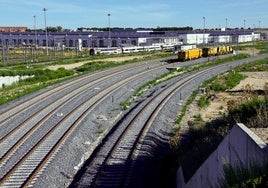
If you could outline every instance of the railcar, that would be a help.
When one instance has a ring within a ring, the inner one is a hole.
[[[218,46],[216,47],[208,47],[198,48],[186,50],[179,50],[178,53],[178,60],[180,61],[184,61],[198,58],[202,57],[206,57],[220,55],[231,53],[233,52],[233,50],[231,46]]]
[[[203,57],[206,57],[213,56],[217,55],[218,48],[216,47],[205,47],[203,48],[202,49],[202,53]]]
[[[233,51],[231,46],[220,46],[218,47],[218,51],[217,55],[221,55],[226,54],[234,52]]]
[[[177,54],[179,51],[184,50],[188,50],[197,48],[197,47],[195,44],[191,45],[186,45],[178,44],[180,45],[175,45],[173,51],[174,54]]]
[[[120,48],[112,47],[110,48],[98,48],[94,49],[97,50],[95,51],[101,54],[118,54],[122,53],[121,49]]]
[[[184,50],[178,51],[178,60],[180,61],[184,61],[188,60],[195,59],[202,57],[202,49],[200,48],[196,48],[194,49]]]
[[[148,51],[152,51],[161,50],[162,49],[160,45],[158,46],[154,45],[150,45],[152,46],[135,46],[121,47],[122,51],[122,53],[128,53],[137,52]]]
[[[227,53],[233,53],[233,48],[230,46],[226,46],[227,50]]]

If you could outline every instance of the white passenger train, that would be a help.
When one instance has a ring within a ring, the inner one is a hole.
[[[147,51],[151,51],[168,50],[172,50],[174,47],[174,45],[152,45],[148,46],[125,46],[119,47],[101,48],[95,48],[94,50],[94,54],[100,53],[101,54],[112,54],[129,53],[138,52]]]

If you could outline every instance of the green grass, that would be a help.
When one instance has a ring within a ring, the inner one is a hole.
[[[251,56],[248,54],[244,54],[242,53],[240,54],[228,57],[221,59],[217,59],[215,60],[215,64],[219,64],[225,62],[233,61],[243,59],[248,58]]]
[[[198,90],[195,90],[187,100],[181,111],[179,116],[178,117],[175,122],[177,123],[175,124],[180,124],[180,123],[182,119],[186,113],[188,107],[194,100],[198,93]],[[173,134],[176,135],[176,133]]]
[[[19,83],[15,83],[10,86],[5,86],[4,88],[0,89],[0,105],[16,99],[25,95],[32,93],[50,85],[52,83],[41,83],[34,85],[31,84],[30,86],[23,84]],[[20,89],[24,91],[22,93],[20,90],[16,90],[15,88],[19,88],[17,87],[22,88]]]
[[[0,89],[0,105],[20,97],[23,96],[64,80],[69,79],[77,75],[92,72],[126,64],[144,60],[149,60],[157,58],[167,57],[174,56],[170,53],[158,52],[153,52],[149,53],[147,52],[145,53],[122,54],[119,56],[125,56],[146,55],[146,57],[139,59],[135,58],[131,60],[120,62],[110,62],[100,61],[88,63],[84,65],[73,70],[67,70],[63,68],[59,68],[58,70],[54,70],[46,69],[47,63],[37,64],[39,63],[32,63],[29,68],[26,67],[24,62],[6,63],[1,63],[2,67],[0,71],[0,76],[12,76],[21,75],[19,76],[28,75],[34,75],[34,77],[28,78],[20,81],[9,86],[5,86]],[[82,60],[89,60],[105,58],[115,57],[120,55],[114,55],[110,56],[104,55],[98,55],[96,56],[84,57],[66,58],[58,60],[54,62],[50,62],[49,64],[68,64],[78,62]]]
[[[254,188],[263,187],[267,187],[268,183],[268,165],[267,161],[264,165],[261,165],[257,162],[251,162],[251,164],[247,167],[243,165],[235,164],[237,165],[231,166],[229,163],[224,165],[224,177],[221,181],[220,183],[220,187],[226,188],[230,188],[231,187],[235,188],[246,187],[244,188],[250,187]]]
[[[207,96],[203,95],[204,96],[201,96],[198,102],[198,106],[201,108],[202,108],[209,105],[210,104],[209,100]]]
[[[244,76],[240,73],[236,71],[232,72],[228,73],[230,74],[222,74],[218,76],[212,78],[203,83],[204,87],[205,86],[209,85],[209,89],[214,91],[215,92],[220,91],[224,91],[228,89],[230,89],[239,84],[242,79],[244,79]]]
[[[267,53],[268,48],[267,43],[267,41],[254,41],[254,44],[253,42],[249,42],[242,44],[238,46],[237,47],[238,50],[243,50],[247,48],[253,48],[261,51],[259,51],[260,54],[265,53]]]
[[[200,166],[215,149],[236,122],[238,120],[248,126],[249,124],[261,127],[268,127],[267,123],[268,119],[267,115],[268,109],[268,98],[256,98],[251,101],[238,106],[228,115],[211,122],[203,122],[199,114],[195,116],[193,121],[188,122],[189,128],[189,143],[186,147],[180,144],[180,134],[175,131],[180,131],[179,125],[187,109],[187,106],[195,99],[195,94],[193,94],[189,99],[189,104],[187,103],[183,108],[174,126],[179,130],[174,129],[170,141],[172,147],[177,156],[178,165],[182,165],[184,171],[184,175],[187,181],[191,177]],[[215,77],[204,82],[201,87],[209,87],[216,90],[210,92],[223,91],[234,86],[244,77],[237,71],[245,70],[249,71],[260,70],[260,66],[263,71],[268,71],[267,63],[267,59],[243,65],[235,69],[235,71],[230,71],[227,73]],[[222,105],[219,109],[223,109]],[[205,102],[205,99],[201,100]]]
[[[267,98],[261,98],[253,97],[253,99],[242,104],[233,110],[232,109],[229,113],[232,118],[234,121],[243,123],[249,127],[258,127],[267,128],[268,126],[268,96],[265,97]]]
[[[265,59],[259,60],[258,60],[253,63],[247,64],[244,65],[237,68],[237,71],[244,72],[250,72],[263,71],[267,71],[268,69],[268,58]]]
[[[14,71],[7,70],[4,75],[13,76],[13,74],[16,75],[34,75],[34,76],[20,81],[16,83],[14,83],[10,85],[6,85],[0,89],[0,105],[8,102],[30,93],[34,92],[41,89],[53,84],[58,83],[58,82],[71,77],[75,74],[73,70],[67,70],[63,68],[59,68],[58,70],[41,69],[21,70],[12,70]]]

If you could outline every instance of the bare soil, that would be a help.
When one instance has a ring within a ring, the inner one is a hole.
[[[100,60],[96,60],[92,61],[85,61],[71,64],[59,65],[48,66],[48,69],[53,70],[57,70],[57,69],[62,67],[68,70],[73,69],[77,67],[81,66],[87,63],[98,61],[100,61]],[[101,59],[101,62],[102,61],[109,62],[109,61],[120,62],[130,60],[142,58],[145,56],[126,56],[124,57],[117,57]]]
[[[185,116],[181,122],[181,126],[183,131],[186,131],[188,128],[188,122],[194,120],[197,115],[200,115],[203,121],[208,122],[223,116],[224,114],[228,115],[227,103],[228,101],[239,100],[242,96],[243,92],[220,92],[215,94],[216,97],[213,98],[213,100],[210,100],[210,105],[204,108],[200,109],[199,110],[198,103],[199,102],[197,102],[202,94],[199,94],[194,101],[189,107],[187,111]],[[267,85],[268,83],[268,72],[244,72],[243,74],[247,77],[239,83],[241,84],[239,84],[232,89],[232,91],[243,90],[246,88],[250,87],[251,90],[263,90],[266,83]],[[268,144],[268,128],[250,128],[253,132],[259,136],[264,142]]]
[[[254,48],[246,48],[237,52],[240,54],[240,53],[249,54],[253,56],[256,54],[259,54],[260,50],[258,50]],[[249,45],[247,44],[246,44],[244,45]]]

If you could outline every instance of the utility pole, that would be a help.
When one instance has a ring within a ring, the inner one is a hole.
[[[227,29],[227,25],[228,19],[227,18],[225,19],[226,23],[225,31],[226,35],[226,44],[228,42]]]
[[[34,55],[34,61],[36,61],[36,57],[37,45],[37,37],[36,24],[36,15],[32,16],[34,17],[34,27],[35,35],[35,39],[34,46],[35,44],[34,50],[35,48]]]
[[[246,24],[246,20],[245,19],[243,20],[244,24],[244,41],[242,42],[245,42],[245,30]]]
[[[207,18],[203,17],[203,47],[205,43],[205,19]]]
[[[108,13],[108,47],[112,46],[111,45],[110,42],[111,38],[110,27],[110,18],[111,14],[109,13]]]
[[[44,14],[45,30],[46,42],[46,54],[48,57],[48,40],[47,31],[46,18],[46,13],[47,9],[45,8],[43,8]]]

